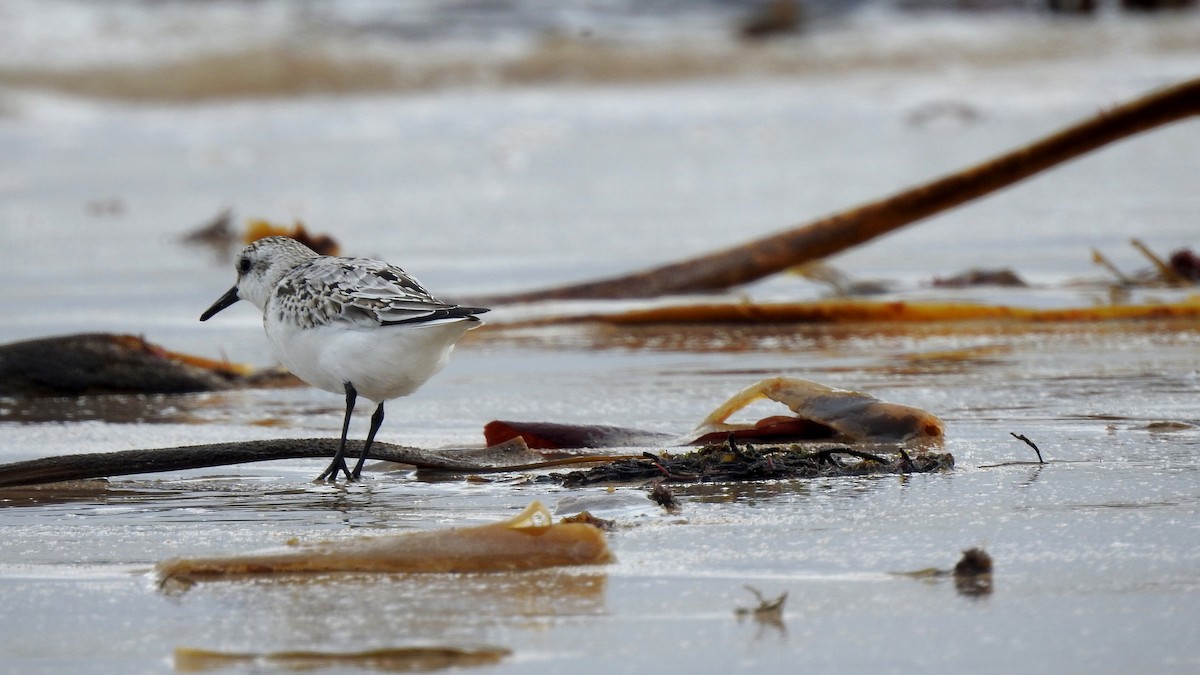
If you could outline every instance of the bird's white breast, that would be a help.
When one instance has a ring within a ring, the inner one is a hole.
[[[479,322],[468,319],[456,319],[418,324],[366,326],[345,322],[306,327],[280,320],[269,311],[264,318],[265,332],[276,355],[285,367],[302,380],[318,388],[335,393],[343,393],[345,383],[350,382],[359,394],[370,401],[380,402],[412,393],[445,365],[456,341]]]

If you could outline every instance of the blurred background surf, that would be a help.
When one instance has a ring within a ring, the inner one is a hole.
[[[1196,52],[1198,23],[1193,0],[1127,0],[1096,3],[1088,0],[613,0],[585,2],[441,0],[11,0],[0,7],[0,84],[113,99],[188,101],[232,97],[408,91],[451,86],[495,86],[557,82],[590,83],[647,83],[708,76],[827,74],[873,68],[908,70],[957,64],[998,66],[1065,58],[1146,57]],[[1181,6],[1175,11],[1130,11],[1128,5]],[[1090,6],[1092,11],[1051,11]]]

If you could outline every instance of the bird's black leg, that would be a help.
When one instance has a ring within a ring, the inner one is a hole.
[[[370,448],[374,440],[375,436],[383,421],[384,417],[384,403],[380,402],[372,416],[369,432],[364,446],[352,474],[353,479],[358,479]]]
[[[344,384],[346,396],[346,408],[341,436],[338,449],[333,460],[323,473],[318,476],[317,481],[328,479],[336,480],[339,470],[345,473],[348,480],[352,481],[353,477],[347,467],[344,457],[349,425],[357,396],[357,392],[350,382]]]

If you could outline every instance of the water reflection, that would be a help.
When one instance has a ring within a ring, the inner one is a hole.
[[[977,576],[961,577],[956,576],[954,579],[955,590],[962,596],[974,599],[982,599],[990,596],[993,590],[993,582],[991,573]]]
[[[293,425],[296,420],[317,416],[340,416],[341,408],[335,403],[315,405],[306,398],[305,389],[263,389],[213,393],[189,394],[123,394],[89,395],[72,397],[0,398],[0,421],[23,424],[100,421],[118,424],[199,424],[219,421],[270,427]]]
[[[893,485],[897,478],[904,480],[906,476],[880,476],[840,477],[834,479],[800,479],[790,480],[717,483],[697,483],[672,485],[672,490],[679,496],[688,498],[689,502],[719,505],[737,503],[748,506],[785,501],[820,499],[851,500],[862,498],[886,486]]]
[[[442,643],[491,641],[493,627],[498,624],[539,631],[545,629],[548,621],[569,617],[606,615],[607,575],[558,569],[518,573],[442,574],[339,574],[289,575],[202,584],[173,599],[184,607],[192,603],[217,616],[236,616],[243,629],[225,634],[222,648],[235,645],[259,650],[336,648],[342,650],[427,641]]]
[[[0,490],[0,507],[48,507],[60,513],[90,519],[93,526],[104,527],[155,522],[179,525],[254,522],[343,525],[353,529],[406,527],[428,521],[436,508],[415,497],[404,482],[364,482],[352,484],[281,483],[276,477],[228,476],[205,475],[194,478],[134,479],[111,483],[106,480],[93,480]]]
[[[540,326],[534,331],[524,324],[491,326],[483,333],[489,343],[540,349],[611,349],[699,353],[796,353],[838,358],[856,352],[909,354],[899,369],[921,372],[923,367],[954,369],[963,364],[1003,364],[1014,349],[1036,349],[1040,344],[1101,343],[1142,338],[1150,340],[1170,340],[1172,335],[1188,336],[1195,333],[1195,322],[1189,319],[1088,324],[1063,322],[969,321],[807,323],[803,322],[688,323],[670,322],[635,324],[593,322]]]
[[[110,485],[107,480],[88,480],[54,484],[47,486],[13,487],[0,489],[0,507],[37,507],[85,502],[90,503],[105,502],[111,499],[162,499],[163,491],[120,488]]]
[[[1047,464],[1040,462],[1030,466],[1027,474],[1027,478],[1016,485],[1021,489],[1026,489],[1032,486],[1037,482]]]
[[[739,607],[735,612],[739,623],[749,618],[756,625],[757,629],[754,640],[759,641],[769,634],[776,635],[782,642],[786,642],[787,634],[783,611],[788,594],[784,592],[775,598],[767,598],[757,588],[747,585],[745,588],[754,595],[758,602],[758,606],[751,608]]]
[[[175,395],[153,394],[149,395],[115,395],[39,398],[5,398],[0,401],[0,422],[33,423],[58,422],[78,422],[100,420],[116,423],[185,423],[192,420],[181,404],[190,397]]]

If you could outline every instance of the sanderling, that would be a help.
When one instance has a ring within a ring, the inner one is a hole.
[[[483,323],[476,317],[488,309],[441,303],[399,267],[371,259],[322,256],[292,238],[275,236],[253,242],[241,251],[236,260],[237,283],[200,316],[202,322],[243,298],[263,311],[264,328],[272,350],[285,367],[305,382],[327,391],[346,394],[346,407],[340,443],[335,458],[317,480],[335,479],[340,470],[351,480],[358,478],[369,449],[384,418],[384,401],[410,394],[444,366],[458,338]],[[348,470],[344,456],[347,432],[355,402],[359,395],[377,404],[366,441],[353,472]]]

